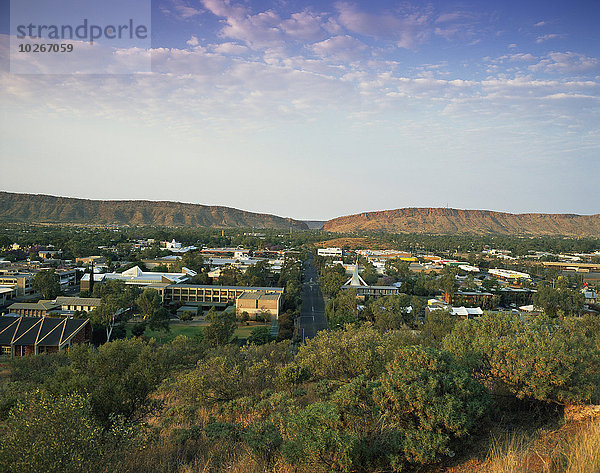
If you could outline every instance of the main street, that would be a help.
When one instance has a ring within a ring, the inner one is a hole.
[[[318,278],[318,274],[313,264],[312,255],[304,264],[304,278],[301,309],[300,316],[298,320],[298,334],[301,339],[313,338],[319,330],[327,329],[327,320],[325,316],[324,306],[324,302]]]

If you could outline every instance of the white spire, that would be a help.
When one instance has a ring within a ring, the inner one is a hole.
[[[357,258],[355,266],[352,277],[347,281],[345,285],[352,287],[368,286],[366,283],[359,274],[359,269],[358,258]]]

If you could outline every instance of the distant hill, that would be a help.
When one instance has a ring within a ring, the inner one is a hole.
[[[226,207],[163,201],[143,201],[133,200],[113,201],[93,200],[59,197],[44,195],[0,192],[0,221],[7,222],[39,223],[92,224],[146,225],[224,227],[287,229],[291,228],[305,230],[309,228],[304,222],[267,214],[254,213]]]
[[[463,210],[443,208],[403,208],[403,209],[369,212],[335,218],[326,222],[323,229],[332,232],[377,231],[396,233],[459,234],[474,234],[479,235],[494,234],[498,235],[596,237],[600,237],[600,214],[590,216],[570,214],[547,214],[535,213],[515,214],[482,210]]]

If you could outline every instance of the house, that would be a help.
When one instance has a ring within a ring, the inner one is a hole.
[[[0,316],[0,354],[11,357],[33,355],[43,353],[52,353],[67,349],[74,344],[87,343],[91,340],[91,325],[87,319],[41,317],[28,317],[13,315]]]

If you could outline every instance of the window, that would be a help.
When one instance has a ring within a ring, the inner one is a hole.
[[[2,349],[1,354],[5,356],[10,356],[11,354],[11,346],[2,346]]]

